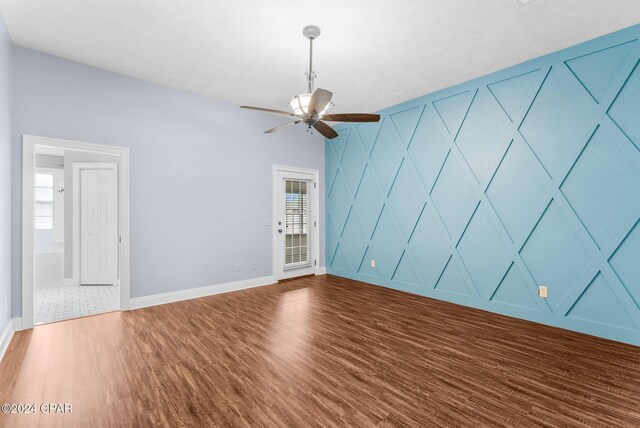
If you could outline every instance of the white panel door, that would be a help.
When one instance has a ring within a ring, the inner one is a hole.
[[[98,284],[98,237],[97,216],[98,212],[97,201],[98,194],[97,190],[98,170],[80,170],[80,236],[81,284]]]
[[[117,179],[117,173],[115,169],[81,169],[80,175],[80,284],[115,284],[117,280],[117,242],[118,238]]]

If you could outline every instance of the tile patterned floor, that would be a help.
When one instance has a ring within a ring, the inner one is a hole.
[[[66,286],[60,282],[51,284],[37,285],[35,291],[35,324],[41,324],[117,310],[120,306],[119,301],[120,291],[119,286]]]

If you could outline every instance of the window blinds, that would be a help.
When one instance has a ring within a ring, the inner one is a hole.
[[[285,250],[284,254],[285,260],[284,267],[297,267],[310,265],[310,241],[308,233],[309,204],[308,193],[308,188],[309,182],[304,180],[297,180],[285,179],[285,231],[284,242]]]

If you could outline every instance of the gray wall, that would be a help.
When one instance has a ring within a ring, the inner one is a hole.
[[[73,163],[119,163],[119,156],[100,153],[96,153],[74,150],[65,150],[64,157],[64,173],[65,191],[64,212],[65,216],[64,221],[64,277],[69,279],[73,277],[73,195],[74,184],[73,179]]]
[[[262,276],[271,275],[271,228],[263,226],[263,219],[271,217],[271,164],[293,165],[320,170],[320,194],[324,193],[324,144],[319,135],[310,136],[299,127],[288,129],[277,134],[262,134],[263,130],[283,122],[281,118],[243,110],[234,106],[21,48],[13,47],[14,105],[12,148],[12,219],[13,230],[21,231],[21,134],[27,134],[130,147],[131,154],[131,296],[136,297]],[[20,235],[15,233],[12,240],[13,292],[13,315],[20,315]],[[321,256],[320,265],[324,266],[324,225],[321,221]],[[257,265],[256,270],[247,270],[253,260]],[[242,272],[236,272],[236,264],[243,264]],[[320,218],[324,219],[324,200]]]
[[[3,21],[0,16],[0,333],[4,330],[11,315],[11,208],[10,203],[11,197],[11,92],[10,69],[11,47],[10,40]]]

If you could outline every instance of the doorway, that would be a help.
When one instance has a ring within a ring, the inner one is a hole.
[[[78,142],[25,135],[23,139],[22,298],[22,328],[30,328],[36,325],[129,308],[129,160],[127,148]]]
[[[293,167],[274,166],[273,173],[273,208],[274,230],[273,238],[274,270],[274,276],[276,280],[280,280],[312,274],[318,274],[319,236],[318,220],[319,214],[318,181],[319,171]]]

